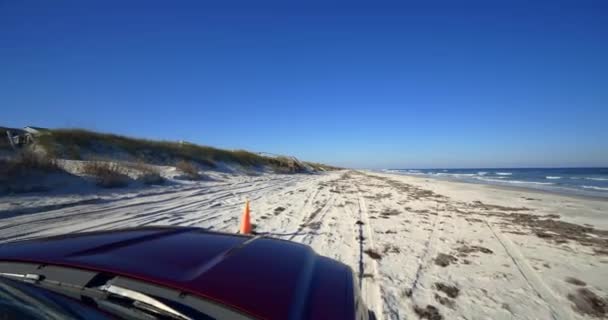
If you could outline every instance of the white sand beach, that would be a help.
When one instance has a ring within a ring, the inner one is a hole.
[[[338,171],[329,173],[284,175],[266,174],[257,176],[217,174],[215,180],[178,184],[142,189],[111,190],[93,195],[29,194],[3,196],[0,205],[0,242],[74,232],[151,225],[172,225],[195,226],[226,232],[236,232],[245,199],[250,199],[255,233],[309,244],[319,253],[339,260],[351,266],[360,279],[365,301],[378,319],[409,319],[423,317],[430,319],[591,319],[600,315],[608,293],[608,201],[497,187],[367,171]]]

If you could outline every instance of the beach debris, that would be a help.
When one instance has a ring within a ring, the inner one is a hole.
[[[385,209],[379,214],[382,216],[400,215],[402,213],[398,210],[394,209]]]
[[[459,290],[460,289],[455,286],[449,285],[444,283],[438,282],[439,283],[435,283],[435,288],[440,291],[445,293],[448,297],[452,298],[456,298],[459,294]]]
[[[455,303],[452,299],[445,297],[442,296],[436,293],[434,295],[435,300],[441,304],[442,305],[452,308],[454,308]]]
[[[586,283],[583,281],[573,277],[568,277],[564,280],[567,282],[574,285],[581,286],[586,286]]]
[[[586,288],[580,288],[574,293],[568,294],[568,299],[574,303],[574,310],[582,314],[585,314],[597,317],[603,317],[608,314],[608,299],[599,297],[593,292]]]
[[[501,218],[505,221],[499,224],[505,227],[512,228],[515,224],[529,228],[535,235],[544,240],[553,242],[558,244],[573,241],[585,246],[592,246],[595,254],[600,255],[604,254],[608,255],[608,231],[595,229],[591,226],[585,226],[552,219],[545,216],[523,213],[513,213],[509,214],[501,213],[489,213],[486,215]],[[514,231],[506,231],[512,233]]]
[[[365,252],[371,259],[376,260],[381,260],[382,256],[382,255],[373,249],[369,248],[371,249],[368,249],[364,250],[364,254]]]
[[[445,267],[449,265],[451,263],[453,263],[457,261],[457,258],[449,254],[439,253],[435,259],[435,264],[441,266],[441,267]]]
[[[383,252],[384,254],[391,253],[401,253],[400,248],[397,247],[393,245],[389,244],[384,247]]]
[[[486,254],[493,254],[493,251],[487,248],[480,246],[473,245],[471,246],[464,244],[457,248],[456,249],[458,258],[459,257],[467,257],[469,254],[479,252]]]
[[[502,206],[498,205],[486,204],[480,201],[474,201],[468,206],[472,208],[473,208],[489,210],[508,211],[530,211],[531,209],[524,207],[510,207]]]
[[[443,316],[439,313],[439,311],[436,307],[431,305],[428,305],[424,308],[418,306],[414,306],[414,310],[417,315],[418,315],[420,319],[439,320],[443,320]]]

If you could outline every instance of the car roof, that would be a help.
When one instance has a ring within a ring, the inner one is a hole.
[[[214,232],[192,227],[146,227],[74,234],[0,244],[0,261],[26,262],[73,267],[125,276],[166,286],[225,304],[252,316],[263,319],[301,319],[322,317],[335,319],[350,318],[353,310],[353,281],[350,268],[334,260],[317,255],[310,247],[292,242],[275,239]]]

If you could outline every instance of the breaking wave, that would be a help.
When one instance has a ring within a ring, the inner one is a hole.
[[[608,178],[604,178],[592,177],[587,177],[584,179],[588,180],[601,181],[608,181]]]
[[[542,185],[553,185],[556,183],[546,182],[536,182],[528,181],[510,180],[505,180],[501,181],[504,183],[523,184]]]
[[[583,185],[582,188],[589,189],[605,191],[608,191],[608,188],[592,186],[589,186]]]

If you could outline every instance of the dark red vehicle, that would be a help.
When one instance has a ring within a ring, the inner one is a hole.
[[[150,227],[143,228],[84,233],[9,243],[0,245],[0,316],[19,318],[101,319],[108,318],[147,319],[369,319],[368,311],[359,294],[358,285],[351,268],[337,261],[318,255],[308,246],[276,239],[212,232],[197,228],[173,227]]]

